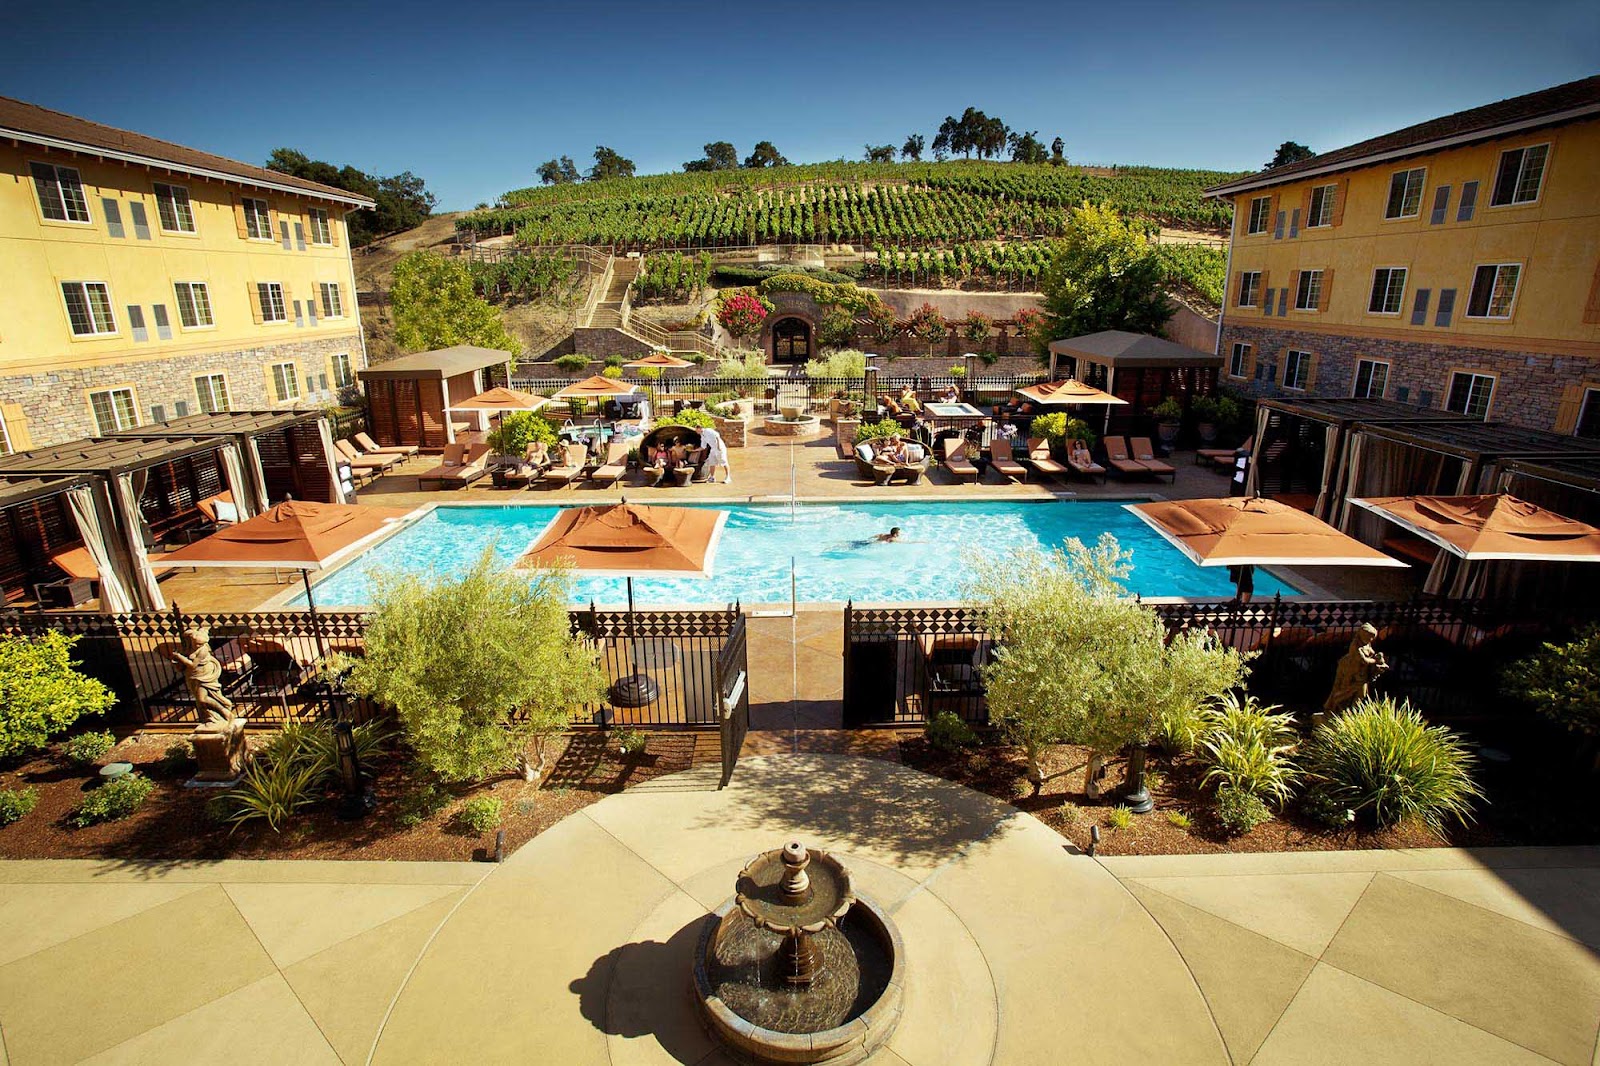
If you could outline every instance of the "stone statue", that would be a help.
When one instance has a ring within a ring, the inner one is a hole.
[[[207,713],[207,725],[212,727],[225,726],[234,720],[233,702],[224,694],[221,682],[222,666],[213,654],[209,642],[209,631],[202,627],[188,629],[183,636],[188,655],[174,651],[170,656],[184,668],[186,683],[197,708]]]
[[[1364,623],[1357,631],[1344,655],[1338,663],[1333,687],[1324,705],[1324,712],[1329,713],[1340,711],[1370,694],[1372,685],[1389,667],[1384,655],[1373,646],[1379,633],[1371,623]]]
[[[222,664],[212,653],[208,629],[195,626],[184,633],[185,652],[171,652],[171,658],[184,667],[185,681],[198,710],[204,711],[207,717],[190,736],[198,767],[194,780],[200,783],[231,783],[239,778],[248,755],[245,733],[247,720],[236,715],[233,702],[224,693],[221,682]]]

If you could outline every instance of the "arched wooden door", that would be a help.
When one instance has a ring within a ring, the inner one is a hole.
[[[805,320],[795,317],[788,317],[777,320],[772,327],[772,362],[783,364],[803,363],[811,358],[811,327]]]

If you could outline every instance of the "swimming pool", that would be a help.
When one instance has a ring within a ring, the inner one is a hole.
[[[706,580],[635,580],[635,601],[643,605],[789,602],[791,557],[799,601],[916,602],[959,600],[974,555],[1020,548],[1055,548],[1070,536],[1091,544],[1106,530],[1134,554],[1129,590],[1149,597],[1223,597],[1234,593],[1224,568],[1198,568],[1115,501],[929,501],[820,504],[773,504],[710,505],[731,513],[714,561],[714,576]],[[377,566],[417,572],[459,573],[493,543],[496,557],[510,567],[560,509],[536,505],[445,505],[440,505],[315,585],[318,606],[365,606],[371,604],[369,574]],[[617,604],[627,599],[623,578],[576,578],[575,602]],[[1300,590],[1258,570],[1256,596],[1295,595]],[[872,538],[896,525],[903,530],[899,543],[872,543]],[[304,606],[303,593],[291,603]]]

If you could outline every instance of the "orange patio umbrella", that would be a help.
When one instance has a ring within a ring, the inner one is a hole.
[[[1017,393],[1030,400],[1045,405],[1093,404],[1126,405],[1127,401],[1078,380],[1069,379],[1060,381],[1046,382],[1017,389]]]
[[[1355,499],[1349,502],[1395,524],[1467,561],[1494,560],[1600,562],[1600,529],[1506,494],[1452,496],[1419,496]]]
[[[652,702],[660,691],[655,681],[640,668],[641,655],[634,627],[633,577],[704,578],[711,575],[714,556],[729,514],[722,510],[625,504],[565,509],[557,515],[515,565],[519,568],[566,566],[583,575],[627,576],[629,642],[632,649],[633,673],[613,684],[609,698],[617,706],[638,707]]]
[[[631,394],[636,390],[634,385],[596,375],[570,385],[554,393],[552,398],[558,400],[591,399],[601,399]]]
[[[452,405],[448,409],[454,411],[469,411],[501,414],[522,411],[535,411],[551,402],[549,398],[521,390],[504,387],[496,387]]]
[[[1399,567],[1407,565],[1350,537],[1311,515],[1266,498],[1233,498],[1168,501],[1123,505],[1200,567],[1272,565],[1297,566],[1321,565]]]
[[[689,361],[679,358],[664,351],[656,351],[650,355],[634,361],[622,364],[626,368],[682,369],[695,365]]]

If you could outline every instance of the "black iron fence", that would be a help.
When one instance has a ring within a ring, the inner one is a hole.
[[[1378,682],[1379,691],[1408,699],[1437,719],[1464,722],[1493,717],[1501,706],[1499,670],[1507,662],[1600,616],[1594,607],[1543,608],[1535,612],[1524,606],[1418,598],[1405,601],[1306,601],[1276,598],[1257,602],[1186,602],[1150,604],[1172,633],[1194,629],[1214,633],[1221,643],[1252,655],[1248,690],[1260,699],[1298,709],[1319,709],[1330,689],[1338,661],[1363,623],[1378,629],[1378,646],[1392,666]],[[946,710],[977,726],[989,722],[981,669],[993,659],[995,644],[972,608],[859,608],[847,604],[844,616],[844,720],[846,725],[919,724]]]
[[[839,393],[858,400],[864,397],[864,377],[840,376],[813,376],[801,373],[764,377],[738,377],[699,373],[668,374],[647,379],[625,370],[621,382],[662,395],[697,397],[731,394],[759,399],[767,396],[804,395],[814,402],[827,400]],[[922,391],[939,391],[953,386],[965,396],[1007,396],[1017,388],[1039,382],[1046,376],[1041,373],[977,375],[970,377],[946,374],[895,374],[892,365],[878,369],[877,388],[878,393],[897,392],[906,387]],[[513,376],[513,387],[546,396],[573,383],[574,378],[525,376]]]
[[[135,727],[188,727],[203,719],[190,696],[181,666],[173,659],[190,629],[202,628],[223,671],[224,692],[254,724],[271,725],[288,720],[339,714],[359,723],[385,712],[366,700],[338,693],[319,672],[319,662],[330,653],[364,654],[367,614],[359,612],[184,613],[175,610],[111,615],[88,612],[0,611],[0,635],[36,635],[53,628],[78,639],[73,653],[85,673],[102,681],[118,696],[112,722]],[[700,727],[712,729],[720,726],[719,669],[740,621],[738,605],[723,610],[627,612],[589,609],[571,612],[573,630],[597,642],[603,667],[612,682],[640,672],[654,680],[657,697],[642,707],[617,707],[608,702],[586,707],[576,722],[579,727],[625,725],[649,728]]]

